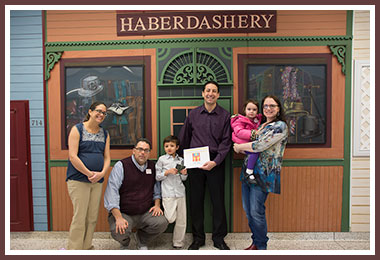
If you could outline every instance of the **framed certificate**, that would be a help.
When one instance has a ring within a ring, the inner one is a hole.
[[[210,161],[209,147],[205,145],[205,147],[192,148],[183,150],[184,154],[184,165],[188,168],[198,168],[202,166],[206,162]]]

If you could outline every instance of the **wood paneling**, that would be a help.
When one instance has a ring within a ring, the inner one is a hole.
[[[266,203],[266,214],[269,232],[341,232],[342,194],[343,167],[337,166],[332,167],[283,167],[281,174],[281,195],[270,193]],[[233,232],[250,232],[246,216],[241,204],[241,183],[239,179],[240,173],[240,168],[234,168],[233,189],[234,187]]]
[[[370,162],[370,157],[352,157],[351,186],[351,220],[350,227],[352,232],[370,232],[370,185],[371,181]],[[353,42],[353,60],[370,60],[370,38],[371,34],[370,21],[370,10],[361,10],[359,11],[354,11]],[[354,117],[351,124],[356,124],[356,128],[359,121],[359,119]],[[360,86],[355,83],[354,88],[360,88]]]
[[[352,163],[351,186],[351,231],[356,232],[369,232],[370,230],[370,170],[370,161],[369,157],[363,157],[361,158],[353,158]]]
[[[66,173],[67,167],[52,167],[50,172],[51,188],[51,195],[52,227],[52,231],[68,231],[70,226],[73,214],[72,203],[68,193],[66,182]],[[104,207],[104,201],[103,199],[106,186],[111,168],[107,174],[104,181],[103,186],[102,198],[101,199],[98,218],[97,225],[95,231],[98,232],[105,232],[109,231],[109,227],[107,219],[108,214],[106,209]]]
[[[353,42],[353,60],[370,60],[370,11],[366,10],[362,10],[360,11],[354,11],[354,18],[353,35],[354,33]]]
[[[47,42],[84,41],[99,41],[129,39],[146,39],[169,38],[180,38],[189,37],[189,35],[170,35],[118,37],[116,31],[116,11],[103,11],[99,10],[93,11],[84,10],[70,11],[64,10],[60,11],[48,10],[46,16]],[[317,11],[307,10],[279,10],[277,13],[277,33],[243,34],[214,34],[213,36],[285,36],[319,36],[342,35],[346,34],[346,10],[321,10]],[[197,34],[197,37],[210,37],[210,34]]]

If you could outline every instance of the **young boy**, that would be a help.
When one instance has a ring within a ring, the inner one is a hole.
[[[170,224],[176,221],[173,233],[173,248],[182,248],[184,245],[184,238],[186,231],[186,198],[185,187],[183,183],[187,178],[187,169],[183,167],[183,158],[179,157],[177,153],[176,153],[179,147],[179,139],[175,136],[170,135],[164,139],[163,143],[166,154],[159,157],[159,158],[156,164],[156,180],[161,182],[162,201],[164,209],[164,214]]]

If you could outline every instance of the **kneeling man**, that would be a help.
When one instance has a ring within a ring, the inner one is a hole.
[[[141,250],[147,250],[148,242],[166,230],[168,223],[160,207],[161,197],[160,183],[155,181],[155,163],[148,160],[151,149],[151,142],[144,138],[139,138],[134,146],[132,156],[123,159],[115,164],[110,174],[106,190],[104,196],[104,207],[108,210],[109,214],[108,220],[112,237],[121,244],[121,249],[128,249],[132,229],[136,228],[136,238],[137,248]]]

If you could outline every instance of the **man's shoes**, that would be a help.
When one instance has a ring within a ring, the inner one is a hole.
[[[147,245],[141,243],[139,238],[137,234],[137,232],[133,233],[136,243],[136,246],[137,250],[148,250],[148,249]]]
[[[121,243],[120,248],[120,250],[129,250],[128,245],[122,245]]]
[[[145,245],[140,245],[136,247],[138,248],[136,249],[141,250],[148,250],[148,247]]]
[[[193,243],[189,246],[188,250],[199,250],[200,247],[205,245],[205,242],[193,241]]]
[[[257,246],[252,243],[248,248],[244,249],[245,250],[258,250],[258,248],[256,247]]]
[[[222,243],[214,243],[214,247],[215,247],[221,250],[230,250],[230,249],[224,241],[220,242]]]

